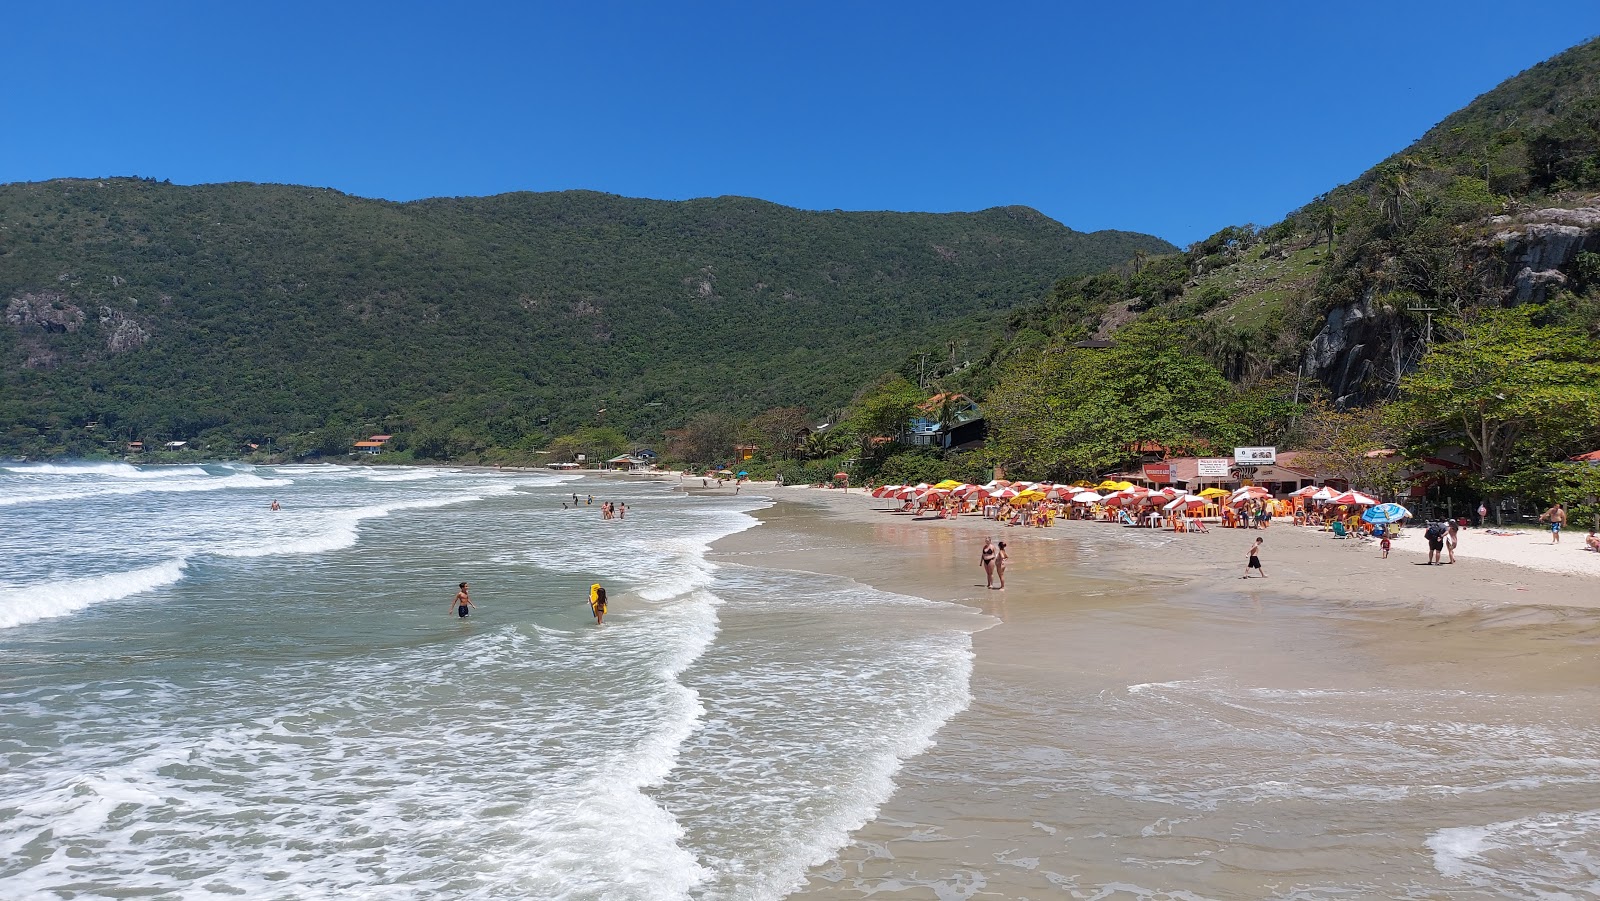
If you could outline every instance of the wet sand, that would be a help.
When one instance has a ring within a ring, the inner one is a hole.
[[[745,487],[779,499],[758,528],[718,542],[714,557],[740,563],[839,575],[889,591],[966,604],[992,616],[996,625],[974,635],[973,703],[936,735],[936,746],[903,766],[895,795],[833,860],[818,862],[798,897],[1015,898],[1499,897],[1554,891],[1587,897],[1600,881],[1600,776],[1600,723],[1588,695],[1600,671],[1600,590],[1593,579],[1480,561],[1433,568],[1400,551],[1379,560],[1377,548],[1287,526],[1186,536],[1070,521],[1050,530],[999,527],[975,517],[930,522],[878,511],[859,493]],[[1008,541],[1013,559],[1005,591],[985,591],[977,553],[986,534]],[[1247,548],[1261,533],[1267,579],[1241,580]]]

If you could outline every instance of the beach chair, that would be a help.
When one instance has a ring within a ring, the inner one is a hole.
[[[1334,539],[1346,539],[1350,537],[1348,532],[1344,523],[1340,521],[1334,521],[1331,526]]]

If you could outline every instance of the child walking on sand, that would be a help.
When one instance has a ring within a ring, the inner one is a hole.
[[[1242,578],[1250,578],[1250,570],[1254,569],[1261,574],[1262,579],[1266,577],[1260,562],[1259,551],[1265,539],[1258,537],[1250,548],[1247,563],[1246,571]]]
[[[1386,527],[1382,533],[1380,542],[1381,556],[1383,559],[1387,559],[1390,553],[1391,547],[1391,540],[1388,529]]]

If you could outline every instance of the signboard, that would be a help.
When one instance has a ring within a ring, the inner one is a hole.
[[[1201,459],[1197,460],[1198,468],[1197,475],[1202,478],[1218,478],[1225,479],[1229,477],[1229,469],[1232,464],[1227,458],[1214,458],[1212,459]]]
[[[1271,465],[1275,463],[1276,447],[1236,447],[1234,451],[1234,460],[1236,465],[1245,466],[1254,466]]]
[[[1146,479],[1151,482],[1159,484],[1166,484],[1172,482],[1172,469],[1170,464],[1147,464],[1143,466],[1143,472]]]

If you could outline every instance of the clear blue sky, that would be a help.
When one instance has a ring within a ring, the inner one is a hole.
[[[1234,222],[1266,224],[1406,145],[1439,119],[1505,78],[1600,31],[1600,2],[1551,0],[1522,12],[1501,2],[1017,3],[638,2],[498,3],[78,2],[9,3],[0,24],[0,181],[135,174],[191,183],[240,180],[308,184],[390,199],[580,188],[667,199],[737,193],[806,208],[950,211],[1013,204],[1030,205],[1075,228],[1146,230],[1183,245]]]

